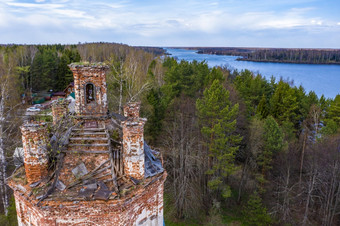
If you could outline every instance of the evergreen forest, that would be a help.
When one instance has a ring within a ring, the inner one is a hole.
[[[247,70],[234,72],[227,67],[208,68],[207,62],[194,62],[180,61],[164,55],[160,48],[133,47],[114,43],[85,43],[74,45],[0,45],[0,204],[0,225],[16,225],[16,214],[11,191],[6,185],[6,179],[15,169],[13,154],[15,147],[22,147],[20,128],[25,110],[29,105],[21,103],[23,96],[30,96],[35,92],[63,91],[69,83],[73,81],[73,76],[67,65],[73,62],[103,62],[110,67],[107,78],[109,108],[111,112],[121,113],[125,103],[132,101],[141,101],[141,115],[148,119],[145,130],[145,138],[148,144],[162,153],[168,175],[165,185],[164,197],[165,207],[164,212],[166,225],[340,225],[340,94],[333,99],[328,99],[323,96],[318,97],[313,91],[307,93],[302,86],[296,87],[292,81],[278,80],[267,78]]]

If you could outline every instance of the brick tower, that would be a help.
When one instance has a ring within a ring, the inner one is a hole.
[[[137,179],[143,179],[144,177],[145,160],[144,147],[144,125],[147,119],[139,117],[139,113],[140,103],[130,103],[124,107],[124,115],[128,119],[122,122],[123,130],[123,155],[124,171],[125,175],[128,175]]]
[[[76,103],[75,106],[75,110],[78,115],[86,115],[91,116],[106,115],[108,110],[107,103],[106,71],[107,71],[108,67],[100,64],[95,66],[85,65],[71,64],[70,67],[73,73],[74,77],[74,86]]]
[[[163,191],[166,174],[162,165],[161,156],[144,142],[144,126],[146,119],[139,117],[140,103],[129,103],[124,108],[124,116],[116,114],[108,114],[107,107],[105,74],[107,67],[101,64],[91,65],[80,65],[72,64],[70,67],[74,75],[76,103],[76,115],[69,115],[65,103],[56,103],[53,107],[53,114],[52,133],[48,134],[46,124],[37,122],[21,126],[24,154],[24,165],[12,175],[8,182],[14,193],[19,225],[46,225],[50,226],[71,225],[163,225]]]
[[[26,176],[28,183],[32,183],[37,181],[41,179],[46,176],[47,176],[48,172],[48,156],[44,146],[47,141],[47,132],[45,123],[41,123],[39,124],[25,124],[21,127],[23,148],[24,152],[24,161]]]

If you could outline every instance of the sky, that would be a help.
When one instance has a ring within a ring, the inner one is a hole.
[[[21,44],[73,44],[89,42],[114,42],[137,46],[168,46],[179,47],[183,46],[230,47],[275,47],[298,48],[340,48],[340,0],[180,0],[124,0],[120,1],[110,0],[0,0],[0,44],[14,43]]]

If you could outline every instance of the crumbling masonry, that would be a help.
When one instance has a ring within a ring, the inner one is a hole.
[[[24,124],[21,128],[24,153],[24,166],[15,171],[8,181],[8,185],[13,189],[14,193],[19,225],[47,225],[51,226],[68,225],[163,225],[163,191],[166,174],[163,168],[161,155],[149,147],[144,140],[144,126],[146,119],[139,117],[140,103],[130,103],[124,107],[124,116],[112,113],[108,113],[105,74],[108,68],[103,64],[91,65],[79,65],[73,64],[69,65],[74,75],[74,81],[76,101],[75,114],[68,113],[67,102],[58,102],[52,106],[53,125],[37,122]]]

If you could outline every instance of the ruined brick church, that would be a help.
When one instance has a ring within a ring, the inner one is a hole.
[[[34,121],[26,122],[21,128],[24,154],[23,165],[15,171],[8,181],[8,185],[13,189],[19,225],[47,225],[51,226],[68,225],[163,225],[163,190],[166,177],[161,155],[156,151],[152,150],[144,141],[144,125],[147,120],[139,116],[140,105],[138,102],[130,103],[125,106],[123,115],[108,112],[106,78],[107,65],[99,64],[86,65],[70,64],[74,77],[75,101],[75,113],[68,112],[68,103],[61,101],[55,103],[52,108],[53,124]]]

